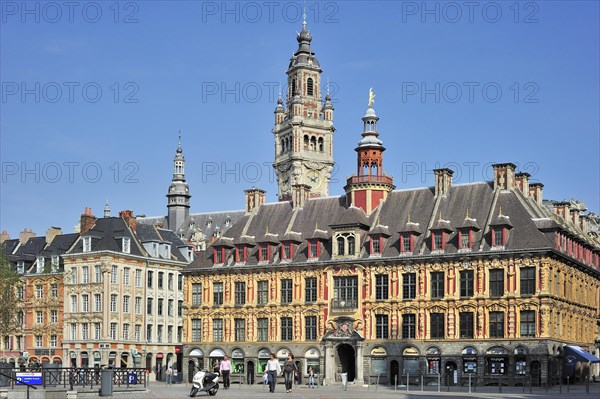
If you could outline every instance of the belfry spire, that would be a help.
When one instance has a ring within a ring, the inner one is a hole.
[[[185,178],[185,159],[183,153],[181,142],[181,131],[178,132],[178,144],[173,162],[173,174],[172,181],[169,187],[167,195],[168,201],[167,205],[168,211],[168,228],[173,231],[177,230],[189,216],[189,200],[191,196],[189,193],[189,187]]]

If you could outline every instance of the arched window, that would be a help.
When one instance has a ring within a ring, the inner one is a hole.
[[[309,139],[308,135],[305,135],[304,138],[304,150],[308,150],[309,144]]]
[[[291,91],[291,96],[294,96],[296,93],[296,80],[294,79],[292,80]]]
[[[320,152],[323,152],[324,150],[324,142],[323,138],[319,138],[318,141],[318,148]]]
[[[284,139],[281,139],[281,145],[280,152],[282,155],[285,151],[285,143]]]
[[[350,255],[354,255],[355,251],[355,240],[354,236],[350,236],[347,238],[348,246],[348,254]]]
[[[311,151],[315,151],[316,149],[316,137],[314,136],[312,136],[310,142],[310,149]]]
[[[307,95],[309,96],[313,96],[314,94],[314,85],[313,80],[312,78],[308,78],[307,81]]]
[[[345,253],[345,241],[344,237],[341,237],[341,236],[337,238],[338,252],[337,250],[338,255],[339,255],[343,256]]]

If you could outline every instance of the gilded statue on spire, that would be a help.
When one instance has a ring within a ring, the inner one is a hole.
[[[374,95],[373,90],[374,89],[370,88],[369,93],[369,100],[368,104],[369,108],[372,108],[372,104],[374,103],[375,93]]]

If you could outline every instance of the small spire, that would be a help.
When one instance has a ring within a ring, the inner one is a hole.
[[[306,6],[306,0],[304,0],[303,18],[303,29],[306,29],[307,22]]]
[[[268,226],[267,224],[265,232],[265,236],[269,234],[269,231]]]
[[[328,97],[330,94],[330,86],[329,77],[327,77],[326,89],[326,93]]]
[[[318,222],[315,222],[315,231],[318,230]]]
[[[442,212],[440,209],[439,216],[439,220],[442,220]]]
[[[407,223],[411,223],[411,221],[410,210],[408,213],[408,219]]]
[[[177,153],[182,153],[181,138],[181,130],[179,130],[178,137],[178,142]]]
[[[465,219],[469,219],[469,210],[467,207]]]
[[[498,215],[499,217],[503,216],[502,212],[502,208],[500,205],[499,209],[499,213]]]
[[[105,218],[110,217],[110,212],[109,203],[107,199],[105,202],[104,212],[104,216]]]

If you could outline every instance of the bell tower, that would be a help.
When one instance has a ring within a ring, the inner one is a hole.
[[[346,193],[347,206],[353,205],[363,209],[367,215],[370,215],[377,206],[386,199],[388,194],[395,188],[392,177],[386,175],[383,169],[383,153],[385,150],[383,143],[379,138],[377,123],[380,120],[372,106],[375,96],[371,88],[369,95],[369,105],[365,115],[363,117],[363,129],[362,138],[355,149],[357,153],[357,171],[358,175],[353,175],[347,179],[347,184],[344,188]]]
[[[334,162],[333,157],[333,113],[334,109],[328,91],[323,103],[321,89],[321,70],[320,65],[310,47],[312,37],[307,29],[305,16],[301,32],[297,35],[298,48],[290,60],[287,72],[287,95],[285,106],[280,94],[275,111],[275,125],[273,131],[275,143],[275,158],[274,167],[278,182],[278,196],[280,201],[292,200],[293,185],[304,184],[310,186],[309,197],[328,197],[328,187]]]
[[[173,177],[167,193],[168,203],[167,202],[168,214],[167,219],[168,225],[168,229],[175,232],[184,222],[188,218],[190,205],[189,200],[191,196],[189,193],[189,187],[185,179],[185,175],[184,170],[185,162],[181,145],[181,133],[179,133],[179,141],[173,163],[174,163]]]

